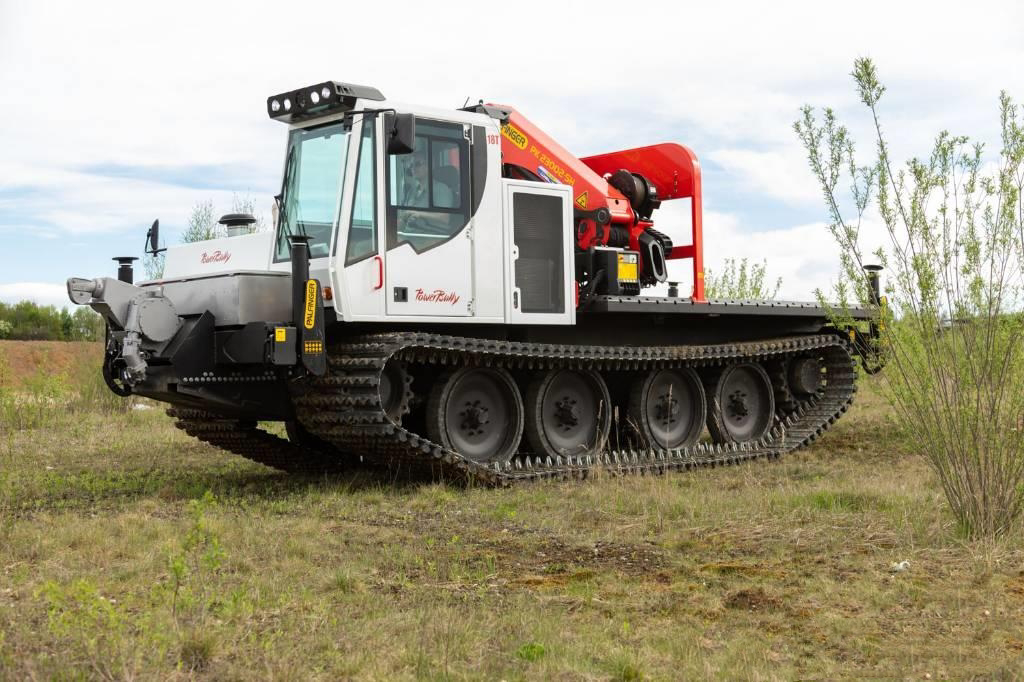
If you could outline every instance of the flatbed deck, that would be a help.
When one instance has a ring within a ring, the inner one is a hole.
[[[710,317],[727,316],[780,316],[828,319],[830,313],[816,303],[772,300],[735,300],[729,299],[698,302],[690,298],[642,296],[606,296],[595,296],[580,308],[580,313],[641,313],[697,315]],[[875,313],[870,309],[857,307],[850,310],[851,317],[856,320],[870,320]]]

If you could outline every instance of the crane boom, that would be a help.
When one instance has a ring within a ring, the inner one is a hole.
[[[594,246],[628,247],[641,253],[650,283],[667,279],[664,260],[691,259],[693,272],[693,300],[705,302],[702,243],[702,211],[700,166],[695,154],[682,144],[666,143],[578,158],[514,108],[505,105],[489,104],[471,108],[501,121],[501,147],[504,176],[524,179],[537,179],[571,186],[574,200],[575,240],[578,248],[584,251]],[[665,234],[655,230],[651,214],[663,200],[691,199],[691,239],[690,244],[675,246]]]

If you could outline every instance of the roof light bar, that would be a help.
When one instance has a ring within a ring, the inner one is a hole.
[[[378,101],[384,100],[384,96],[375,88],[332,81],[272,96],[267,99],[267,110],[270,118],[289,123],[314,118],[338,111],[354,109],[356,98]]]

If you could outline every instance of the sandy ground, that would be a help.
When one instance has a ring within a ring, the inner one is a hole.
[[[9,382],[18,387],[29,377],[34,376],[42,367],[55,373],[68,373],[76,366],[99,356],[102,352],[102,344],[95,342],[27,341],[0,340],[0,383]]]

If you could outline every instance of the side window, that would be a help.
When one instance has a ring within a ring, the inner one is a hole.
[[[345,258],[345,266],[350,265],[372,255],[377,254],[377,232],[375,119],[364,120],[357,166],[352,212]]]
[[[465,138],[463,125],[423,120],[418,120],[414,153],[389,157],[388,182],[387,248],[391,249],[407,242],[419,253],[446,242],[464,229],[469,220],[469,143]]]
[[[431,145],[431,166],[430,173],[432,180],[431,206],[437,208],[457,208],[461,203],[461,176],[458,144],[444,141],[434,141]]]

